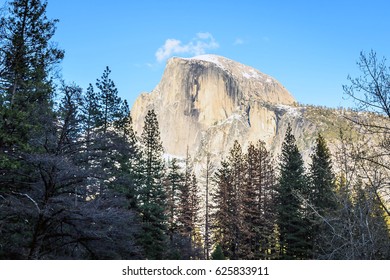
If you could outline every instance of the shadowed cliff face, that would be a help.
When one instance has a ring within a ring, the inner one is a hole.
[[[148,109],[154,108],[158,115],[161,133],[161,137],[166,153],[184,157],[188,146],[194,157],[200,157],[206,148],[219,156],[224,155],[236,139],[240,141],[244,147],[250,141],[254,142],[261,138],[271,147],[278,131],[278,124],[284,112],[275,106],[282,105],[288,106],[296,102],[289,92],[276,80],[250,67],[219,56],[207,55],[190,59],[172,58],[168,62],[161,81],[151,93],[144,93],[137,99],[132,109],[132,115],[135,129],[139,136],[142,131],[144,118]]]

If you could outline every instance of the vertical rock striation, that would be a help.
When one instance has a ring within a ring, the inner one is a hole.
[[[280,132],[280,123],[289,112],[293,115],[299,115],[298,109],[291,107],[295,102],[293,96],[275,79],[253,68],[217,55],[202,55],[190,59],[178,58],[173,58],[168,61],[161,81],[151,93],[142,93],[135,102],[131,112],[134,123],[134,127],[138,134],[141,134],[144,118],[147,110],[153,108],[158,115],[161,133],[161,137],[166,153],[178,156],[185,156],[187,145],[193,156],[200,160],[206,151],[211,152],[215,157],[219,158],[227,153],[236,138],[244,147],[251,141],[264,140],[271,149],[276,149],[275,140]]]

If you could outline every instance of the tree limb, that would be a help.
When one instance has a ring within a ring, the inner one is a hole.
[[[41,213],[41,209],[39,207],[37,202],[27,194],[20,193],[12,191],[12,193],[18,195],[27,197],[30,201],[34,204],[38,211],[38,213]]]

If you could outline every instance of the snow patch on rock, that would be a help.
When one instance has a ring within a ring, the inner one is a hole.
[[[223,62],[221,60],[223,59],[215,55],[205,54],[204,55],[200,55],[190,58],[185,58],[185,60],[197,60],[204,61],[212,63],[221,68],[225,70],[227,70],[226,69]]]
[[[299,117],[301,114],[299,108],[286,105],[278,104],[280,105],[276,105],[276,109],[277,108],[283,111],[284,111],[288,114],[295,117]]]

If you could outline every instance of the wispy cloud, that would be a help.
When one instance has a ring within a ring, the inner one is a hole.
[[[177,39],[166,39],[165,44],[156,51],[155,55],[158,62],[161,62],[170,57],[177,54],[184,55],[198,55],[205,54],[209,50],[215,49],[219,48],[219,44],[212,35],[211,33],[207,32],[197,33],[195,38],[194,38],[189,42],[185,44],[181,41]]]
[[[245,43],[243,39],[239,38],[238,38],[234,41],[233,45],[243,45]]]

